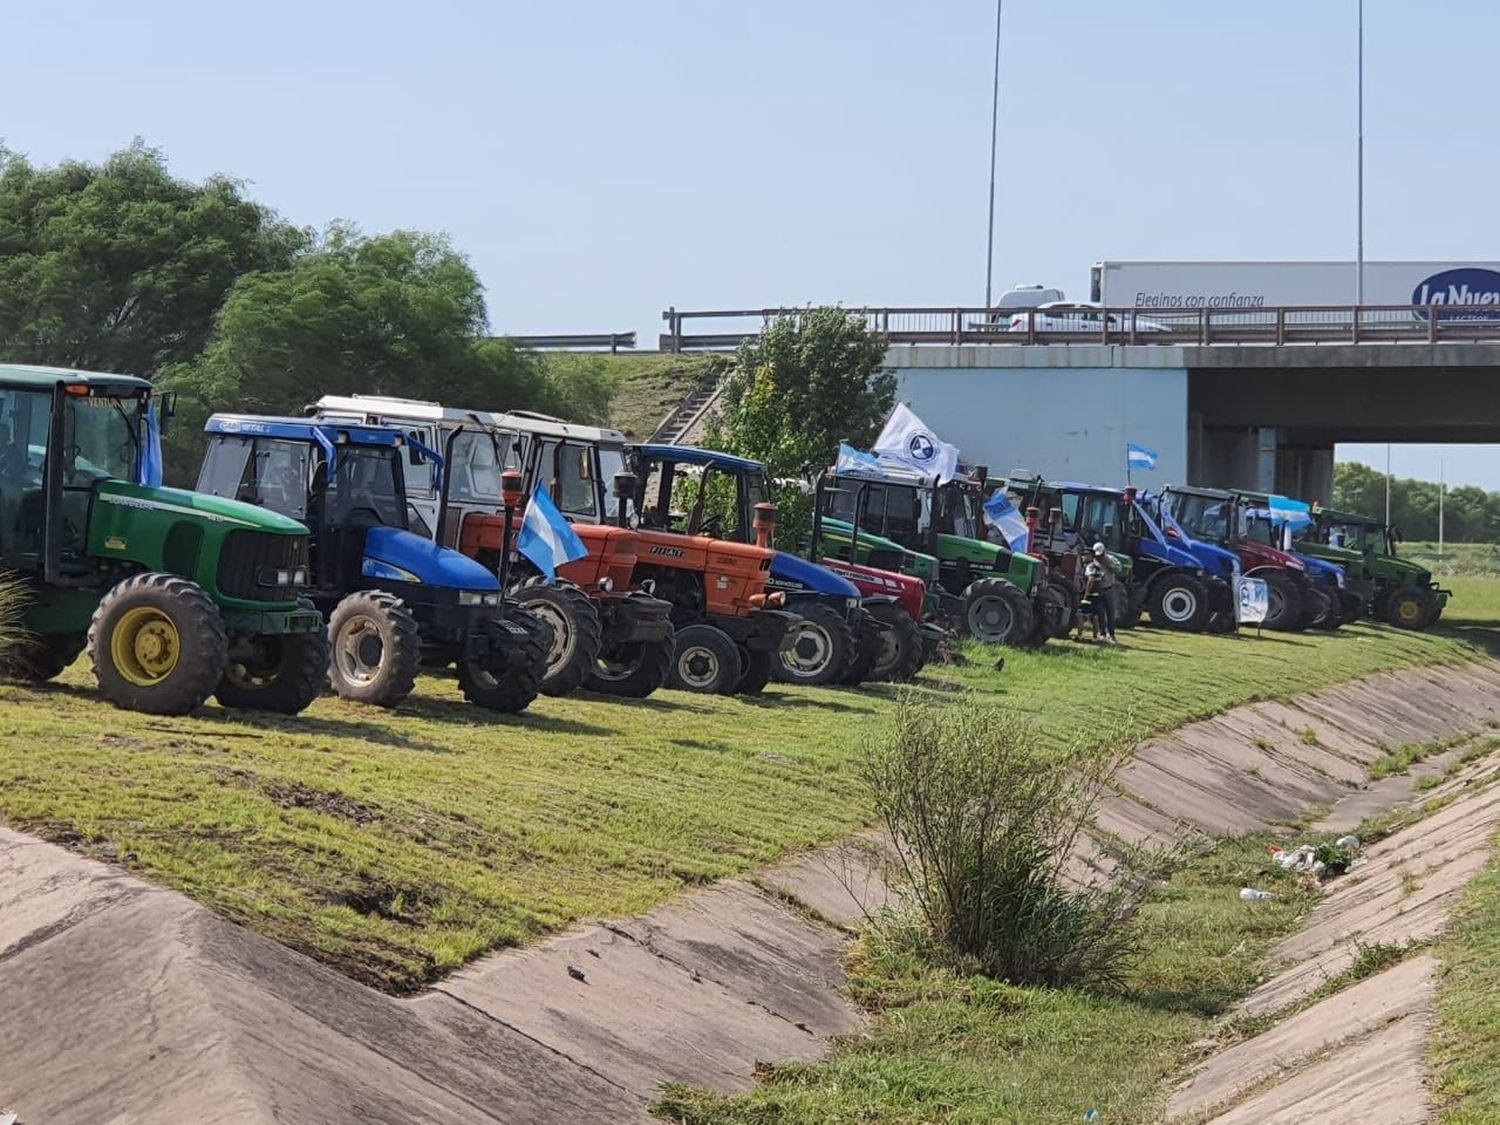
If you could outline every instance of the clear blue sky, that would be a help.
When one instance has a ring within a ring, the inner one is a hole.
[[[167,153],[177,173],[196,178],[219,170],[248,180],[253,194],[301,224],[345,218],[372,232],[403,227],[448,231],[487,283],[493,327],[514,332],[637,330],[654,341],[662,308],[812,303],[977,303],[983,298],[992,0],[770,0],[736,5],[684,0],[412,3],[268,0],[251,6],[153,1],[15,5],[6,13],[3,142],[41,162],[102,156],[138,135]],[[1089,264],[1103,258],[1343,258],[1353,251],[1354,1],[1007,0],[1005,18],[996,288],[1037,280],[1086,296]],[[1432,5],[1366,0],[1367,257],[1500,259],[1500,226],[1487,211],[1500,166],[1491,103],[1500,6],[1492,0],[1448,0]],[[1500,456],[1449,451],[1448,478],[1500,487]],[[1396,471],[1435,477],[1437,454],[1400,452]]]

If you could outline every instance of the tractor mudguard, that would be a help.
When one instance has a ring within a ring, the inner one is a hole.
[[[671,603],[639,591],[632,591],[621,594],[604,594],[596,597],[606,641],[609,645],[662,643],[672,636]]]
[[[456,590],[499,591],[500,587],[497,576],[474,560],[412,532],[390,527],[377,526],[367,529],[361,573],[366,578],[380,581],[417,583]]]
[[[789,628],[799,619],[797,614],[783,610],[761,609],[744,616],[708,615],[708,623],[717,627],[751,652],[779,652],[786,640]]]

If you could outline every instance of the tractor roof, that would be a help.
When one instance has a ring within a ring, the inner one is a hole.
[[[113,386],[133,390],[152,387],[148,380],[129,375],[86,371],[69,368],[22,364],[0,364],[0,384],[6,385],[34,387],[38,389],[54,387],[60,385],[81,383],[92,386]]]
[[[1108,496],[1113,498],[1122,499],[1125,495],[1123,490],[1113,487],[1075,482],[1057,481],[1059,482],[1048,482],[1050,487],[1065,493]]]
[[[932,488],[935,484],[935,478],[899,463],[882,458],[878,466],[850,468],[840,471],[836,469],[828,474],[831,477],[874,481],[917,488]]]
[[[689,464],[718,466],[754,472],[764,472],[764,464],[755,460],[693,446],[681,446],[658,443],[643,443],[635,447],[649,457]]]
[[[477,419],[482,423],[500,429],[513,430],[548,437],[572,438],[578,441],[624,443],[624,435],[617,430],[576,424],[545,414],[520,410],[502,412],[445,406],[438,402],[387,396],[357,394],[345,396],[325,395],[314,405],[321,414],[350,414],[363,417],[378,416],[438,423],[471,424]]]
[[[1165,493],[1196,496],[1209,499],[1228,500],[1235,499],[1237,494],[1230,491],[1197,486],[1175,485],[1167,485],[1161,491]]]
[[[497,428],[550,437],[576,440],[582,442],[622,445],[626,442],[625,434],[615,429],[573,423],[541,413],[517,410],[506,412],[494,412],[489,415],[490,423]]]
[[[325,441],[330,444],[357,445],[398,446],[406,444],[406,434],[394,427],[350,423],[321,419],[253,415],[213,414],[207,421],[204,428],[206,433],[242,436],[256,436],[298,441]]]
[[[1339,523],[1358,524],[1376,527],[1384,526],[1381,520],[1368,516],[1345,512],[1318,505],[1315,505],[1312,509],[1313,514],[1318,517],[1323,517]]]

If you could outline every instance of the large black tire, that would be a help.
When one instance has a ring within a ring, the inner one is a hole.
[[[414,689],[421,662],[421,641],[416,620],[398,596],[382,591],[357,591],[342,598],[329,617],[328,632],[331,654],[328,666],[329,684],[341,698],[376,706],[393,707],[403,701]]]
[[[1308,602],[1314,607],[1306,611],[1309,628],[1323,630],[1337,630],[1343,623],[1343,615],[1336,593],[1318,586],[1310,586]]]
[[[861,629],[857,636],[857,642],[852,660],[839,682],[853,686],[872,678],[872,671],[880,655],[884,641],[884,630],[870,629]],[[864,606],[864,613],[872,614],[874,606]]]
[[[906,682],[914,678],[926,662],[926,648],[916,623],[902,607],[893,603],[871,605],[868,610],[887,627],[881,632],[879,651],[868,676],[871,681]]]
[[[962,597],[963,604],[959,624],[964,633],[984,643],[1023,646],[1031,638],[1035,624],[1035,617],[1029,600],[1015,585],[1002,578],[987,578],[974,581],[965,590]]]
[[[740,646],[739,653],[743,670],[735,687],[735,694],[748,695],[761,695],[772,677],[775,654],[767,650],[752,651]]]
[[[1190,632],[1202,632],[1206,626],[1210,611],[1208,591],[1202,582],[1192,575],[1182,571],[1168,571],[1151,584],[1148,594],[1148,609],[1152,622],[1156,627]]]
[[[253,653],[246,660],[231,660],[215,692],[216,700],[225,707],[258,710],[291,715],[299,713],[314,701],[327,683],[331,652],[327,633],[321,629],[315,632],[258,637],[253,643]]]
[[[119,708],[152,714],[181,715],[194,711],[206,701],[222,677],[228,661],[227,637],[219,610],[203,588],[185,578],[167,573],[149,572],[128,577],[106,593],[93,614],[88,636],[88,646],[96,677],[104,697]]]
[[[1364,614],[1365,607],[1362,597],[1345,589],[1340,595],[1340,605],[1343,624],[1358,621]]]
[[[524,638],[505,630],[514,646],[507,654],[458,661],[457,674],[461,691],[468,702],[499,713],[513,714],[523,712],[540,693],[547,666],[547,656],[553,642],[551,623],[523,607],[511,604],[502,612],[505,620],[522,628]]]
[[[704,694],[733,694],[743,670],[739,651],[734,641],[719,628],[705,624],[694,624],[676,631],[674,656],[668,680],[669,686],[681,690]]]
[[[1384,619],[1395,627],[1408,630],[1423,630],[1435,619],[1436,599],[1430,590],[1424,587],[1403,587],[1391,591],[1385,601],[1384,610]]]
[[[807,686],[821,686],[839,682],[857,652],[858,641],[845,617],[831,607],[822,603],[795,607],[800,619],[788,628],[786,642],[773,666],[772,674],[779,681]]]
[[[1302,592],[1296,580],[1286,573],[1272,571],[1260,575],[1268,584],[1268,605],[1265,620],[1261,623],[1265,628],[1278,631],[1296,631],[1303,627],[1304,611]]]
[[[1133,600],[1129,589],[1122,583],[1117,583],[1112,589],[1115,598],[1116,630],[1135,629],[1139,624],[1141,609],[1140,600]]]
[[[1038,624],[1043,628],[1046,638],[1055,639],[1067,636],[1074,624],[1080,600],[1080,593],[1073,583],[1060,574],[1050,573],[1037,606]],[[1114,590],[1121,589],[1117,585]]]
[[[549,624],[553,632],[553,640],[547,652],[547,670],[541,684],[541,692],[553,696],[565,695],[579,687],[594,669],[602,644],[602,628],[597,606],[580,587],[570,582],[560,581],[553,586],[542,576],[536,576],[520,584],[510,595],[513,600]]]
[[[52,680],[72,665],[87,646],[87,635],[83,633],[65,633],[50,635],[32,635],[22,642],[17,653],[6,666],[6,670],[17,678],[38,683]]]
[[[654,644],[636,643],[610,647],[601,652],[584,686],[591,691],[628,698],[646,698],[667,682],[675,651],[675,636],[669,636],[666,640]]]

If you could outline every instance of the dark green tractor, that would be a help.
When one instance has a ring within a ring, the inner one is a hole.
[[[0,364],[0,566],[21,578],[27,597],[20,622],[30,635],[12,664],[20,676],[41,682],[56,677],[88,648],[101,693],[118,707],[157,714],[187,714],[213,695],[224,705],[296,714],[315,698],[325,682],[329,651],[321,615],[301,598],[308,580],[308,533],[302,524],[257,507],[154,484],[159,475],[152,386],[136,377]]]
[[[1343,564],[1352,590],[1357,590],[1364,600],[1364,610],[1373,618],[1407,630],[1425,630],[1439,619],[1452,593],[1434,583],[1431,572],[1413,561],[1399,557],[1397,547],[1401,540],[1400,531],[1372,518],[1313,505],[1314,525],[1296,545],[1300,553]]]

